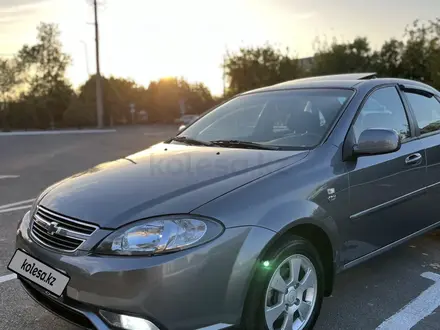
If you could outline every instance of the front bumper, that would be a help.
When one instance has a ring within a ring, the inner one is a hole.
[[[67,273],[71,279],[61,300],[52,297],[22,279],[25,289],[41,303],[45,295],[48,300],[43,306],[74,323],[90,328],[105,329],[106,325],[99,315],[99,309],[136,316],[149,320],[161,329],[179,330],[196,329],[219,324],[228,325],[237,325],[240,321],[246,295],[256,262],[262,250],[274,235],[272,231],[257,227],[240,227],[227,229],[222,235],[210,243],[190,249],[166,255],[150,257],[128,257],[92,255],[85,251],[79,251],[73,255],[63,254],[42,247],[29,238],[29,216],[25,215],[17,232],[17,247],[22,249],[51,266]],[[78,316],[83,320],[85,324],[78,323]]]
[[[106,323],[98,316],[99,310],[91,306],[83,305],[66,297],[58,298],[51,296],[43,290],[20,276],[17,276],[26,292],[38,303],[46,309],[69,322],[86,329],[109,329]]]

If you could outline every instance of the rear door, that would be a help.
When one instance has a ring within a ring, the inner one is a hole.
[[[412,119],[406,111],[398,90],[395,86],[386,85],[375,89],[365,100],[352,127],[356,140],[364,129],[378,128],[394,129],[400,135],[402,143],[400,150],[389,154],[365,156],[359,157],[354,161],[347,162],[347,167],[349,171],[350,193],[350,223],[347,229],[345,245],[342,257],[345,263],[367,254],[407,236],[421,228],[423,224],[417,221],[421,213],[420,206],[424,205],[426,197],[424,193],[426,164],[426,158],[423,144],[415,135]]]
[[[440,143],[440,103],[438,98],[430,92],[414,88],[403,88],[402,90],[415,116],[416,120],[417,132],[421,141],[426,149],[427,167],[427,192],[428,202],[425,207],[427,211],[425,218],[419,220],[424,226],[432,225],[440,221]]]

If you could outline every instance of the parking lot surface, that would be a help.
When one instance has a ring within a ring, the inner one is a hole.
[[[47,186],[63,178],[103,162],[113,160],[133,153],[165,139],[175,133],[176,126],[143,126],[118,129],[116,133],[18,136],[0,136],[0,329],[79,329],[50,314],[40,307],[27,296],[16,279],[12,279],[6,267],[14,251],[16,223],[25,214],[32,199]],[[320,317],[315,328],[320,330],[337,329],[429,329],[440,329],[440,252],[440,231],[435,231],[412,240],[376,258],[337,276],[333,296],[325,299]]]

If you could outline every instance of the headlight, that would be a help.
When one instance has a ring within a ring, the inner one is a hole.
[[[37,207],[37,206],[39,202],[39,195],[33,202],[33,203],[30,210],[30,214],[31,220],[35,214]]]
[[[95,253],[102,254],[131,255],[148,255],[164,253],[180,250],[205,243],[220,235],[224,228],[218,223],[209,219],[194,217],[168,217],[166,218],[158,218],[140,221],[130,224],[119,229],[105,238],[95,249]]]
[[[19,221],[17,225],[17,229],[20,227],[23,220],[26,216],[28,216],[29,220],[29,224],[31,222],[35,214],[40,197],[40,194],[33,202],[31,207],[29,211],[26,213],[30,213],[28,215],[27,214]]]

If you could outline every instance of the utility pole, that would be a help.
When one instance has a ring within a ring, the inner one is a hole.
[[[97,0],[94,0],[94,4],[95,26],[95,30],[96,52],[96,93],[97,115],[97,122],[98,128],[103,128],[103,110],[102,89],[101,80],[100,67],[99,44],[99,36],[98,19],[98,15]]]

